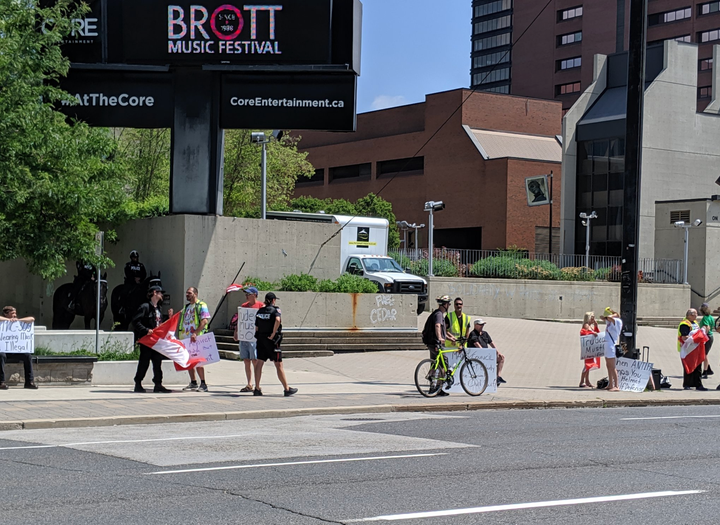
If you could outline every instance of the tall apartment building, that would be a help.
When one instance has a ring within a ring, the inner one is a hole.
[[[630,0],[555,0],[538,16],[544,4],[536,0],[473,0],[471,85],[474,89],[561,101],[564,110],[569,109],[593,79],[592,62],[594,54],[609,54],[627,50]],[[712,45],[720,40],[720,1],[670,0],[649,0],[647,40],[650,45],[669,40],[697,43],[699,47],[698,62],[698,109],[703,110],[711,100]]]

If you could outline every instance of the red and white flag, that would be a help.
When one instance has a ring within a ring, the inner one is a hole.
[[[682,345],[680,354],[685,372],[688,374],[692,373],[704,360],[706,356],[705,348],[705,344],[709,339],[704,330],[698,329],[691,332],[686,340]]]
[[[154,350],[170,359],[183,368],[192,368],[200,363],[205,362],[204,358],[191,358],[188,351],[182,342],[175,337],[175,329],[177,328],[180,315],[179,311],[169,319],[153,330],[152,334],[149,334],[139,339],[138,342]]]
[[[243,286],[238,284],[232,283],[226,290],[226,294],[228,294],[232,292],[239,291],[243,289]]]

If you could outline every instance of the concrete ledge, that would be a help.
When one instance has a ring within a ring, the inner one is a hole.
[[[36,330],[35,337],[35,347],[44,348],[57,353],[66,353],[83,349],[95,352],[95,330]],[[99,336],[100,351],[114,351],[124,353],[131,353],[134,348],[133,332],[112,332],[100,331]]]

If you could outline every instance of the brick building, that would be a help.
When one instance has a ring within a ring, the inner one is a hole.
[[[310,180],[298,181],[295,195],[355,200],[373,191],[392,203],[397,219],[419,224],[427,223],[428,217],[422,208],[427,200],[444,201],[447,209],[435,214],[435,246],[472,249],[496,249],[514,245],[533,251],[548,252],[549,205],[528,207],[524,178],[554,172],[554,254],[559,248],[559,235],[561,148],[558,137],[561,133],[561,104],[557,102],[484,93],[472,93],[464,88],[446,92],[427,95],[426,102],[366,113],[358,115],[357,132],[345,134],[318,132],[301,132],[300,150],[309,152],[308,160],[316,167],[316,175]],[[427,247],[427,231],[420,230],[419,243],[410,237],[408,246]]]
[[[567,111],[593,81],[593,57],[597,54],[610,54],[627,50],[628,40],[630,0],[553,0],[548,8],[535,20],[544,4],[531,0],[473,0],[471,86],[481,90],[560,100]],[[671,40],[696,43],[700,47],[696,69],[698,77],[698,110],[704,110],[711,98],[712,44],[720,41],[720,1],[674,0],[654,0],[648,3],[647,41],[651,44]]]

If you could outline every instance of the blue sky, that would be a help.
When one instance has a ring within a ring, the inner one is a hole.
[[[363,0],[363,14],[362,71],[358,83],[358,113],[377,109],[424,101],[425,94],[469,86],[470,77],[471,0]]]

